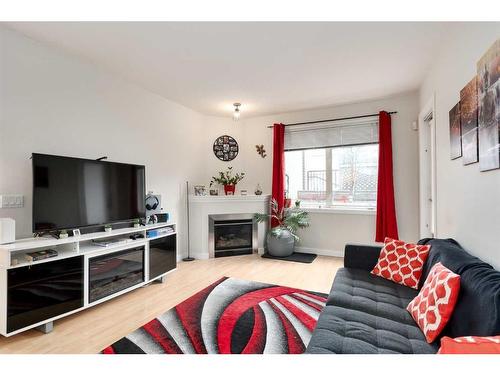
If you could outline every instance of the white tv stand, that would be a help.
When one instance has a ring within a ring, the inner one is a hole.
[[[55,320],[88,308],[155,281],[164,281],[166,274],[176,269],[177,250],[176,239],[176,224],[168,222],[132,228],[114,229],[110,232],[99,232],[61,239],[40,237],[32,239],[19,240],[11,244],[0,245],[0,335],[11,336],[29,329],[37,328],[46,333],[50,332]],[[25,259],[25,253],[54,248],[58,252],[57,256],[32,262]],[[92,240],[114,239],[121,241],[104,247],[94,244]],[[170,232],[146,238],[147,233],[153,230],[164,229],[168,227]],[[134,240],[128,237],[133,234],[141,234],[145,237]]]

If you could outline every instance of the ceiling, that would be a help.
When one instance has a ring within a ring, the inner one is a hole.
[[[233,102],[242,102],[242,116],[252,116],[300,110],[386,97],[418,88],[449,27],[446,23],[341,23],[315,22],[230,23],[114,22],[60,22],[25,22],[7,24],[12,28],[37,40],[56,46],[96,64],[166,98],[208,115],[228,116]]]

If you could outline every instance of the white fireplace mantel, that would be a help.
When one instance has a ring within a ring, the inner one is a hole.
[[[217,196],[199,196],[189,195],[190,239],[190,252],[191,256],[197,259],[209,259],[209,215],[224,214],[242,214],[265,213],[269,212],[269,205],[270,195],[239,195],[227,196],[223,195]],[[266,233],[266,223],[260,223],[257,230],[258,246],[259,253],[263,252]]]

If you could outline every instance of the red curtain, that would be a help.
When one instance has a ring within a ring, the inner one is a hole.
[[[284,205],[285,197],[285,170],[284,147],[284,124],[274,124],[273,133],[273,168],[272,191],[272,198],[276,200],[278,205],[280,211]],[[271,222],[271,227],[274,227],[278,224],[274,218]]]
[[[377,200],[376,235],[375,242],[383,242],[386,236],[394,239],[398,239],[398,232],[395,205],[393,178],[392,144],[391,123],[391,115],[384,111],[379,112],[379,154],[378,177]]]

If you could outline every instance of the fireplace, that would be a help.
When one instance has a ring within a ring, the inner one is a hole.
[[[209,215],[209,253],[211,257],[222,257],[226,256],[250,254],[257,251],[257,225],[253,218],[253,214],[220,214],[218,215]]]

